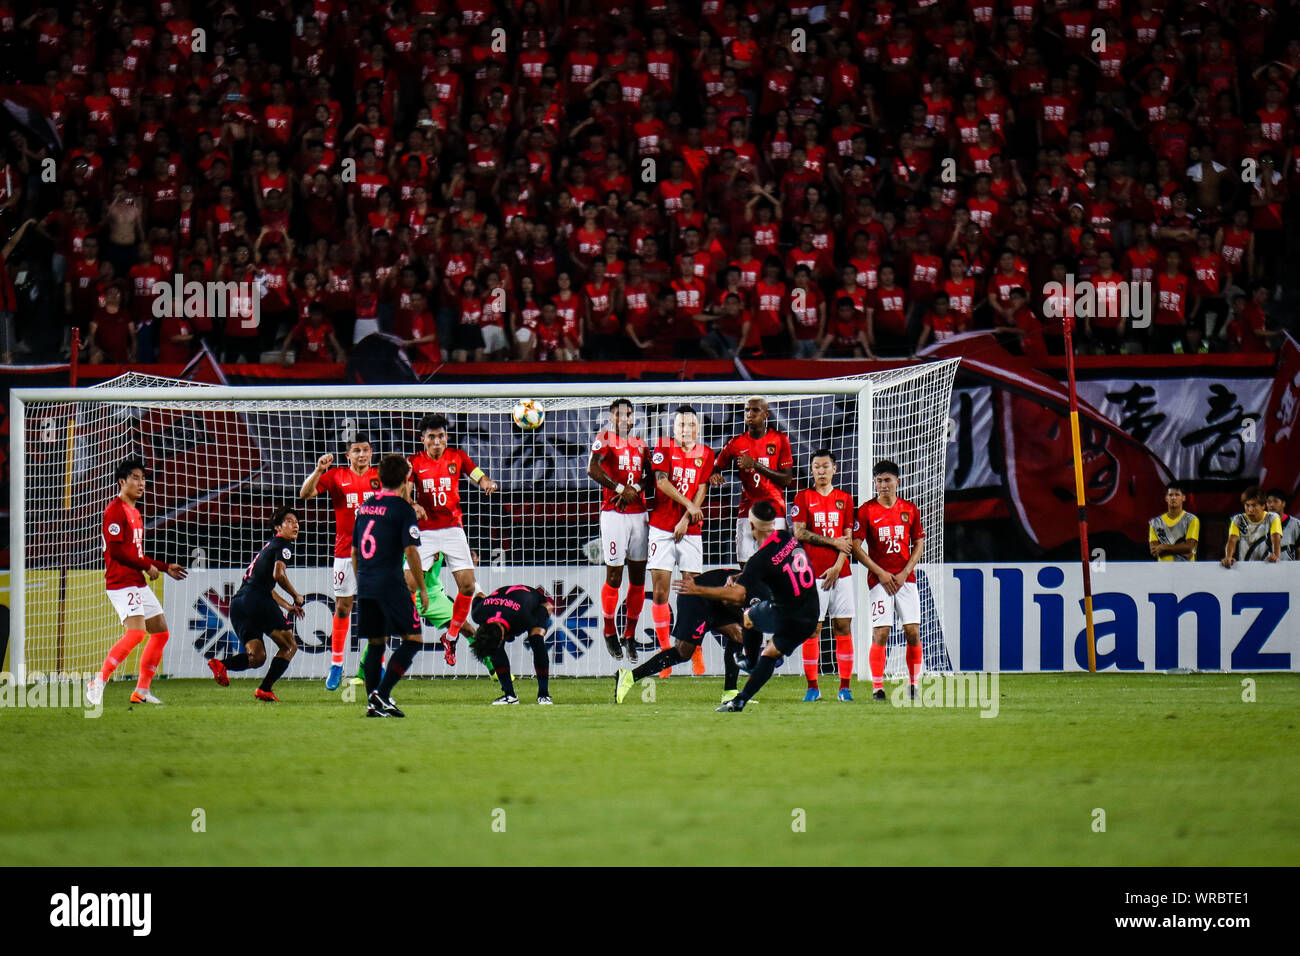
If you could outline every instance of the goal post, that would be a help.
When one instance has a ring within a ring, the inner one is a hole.
[[[677,405],[690,403],[700,415],[700,441],[715,451],[744,430],[742,409],[753,394],[769,400],[773,426],[790,437],[796,476],[786,498],[808,484],[811,452],[829,446],[841,464],[835,483],[860,502],[870,495],[872,462],[889,456],[901,465],[901,494],[919,505],[927,534],[921,571],[927,670],[951,669],[942,629],[942,594],[926,585],[942,562],[945,433],[956,359],[849,378],[800,381],[682,382],[530,382],[405,386],[213,386],[132,374],[92,388],[15,389],[11,403],[11,669],[20,681],[57,671],[85,674],[97,668],[121,627],[103,593],[101,515],[117,488],[112,471],[122,458],[140,457],[150,471],[142,505],[147,553],[191,569],[186,581],[160,580],[151,584],[162,602],[171,634],[160,673],[167,676],[207,676],[206,660],[237,649],[226,611],[246,565],[270,536],[269,517],[280,504],[297,503],[304,519],[290,578],[307,600],[305,619],[295,624],[300,649],[286,677],[323,677],[329,665],[333,516],[325,495],[302,503],[297,489],[327,451],[341,464],[351,436],[367,434],[376,456],[419,451],[419,417],[434,410],[449,417],[451,445],[463,448],[500,487],[491,497],[462,480],[461,502],[480,589],[519,583],[544,586],[557,602],[550,643],[553,675],[606,676],[616,667],[601,639],[600,589],[606,578],[599,537],[600,488],[585,474],[593,438],[608,422],[609,404],[622,397],[634,403],[637,433],[651,446],[669,436]],[[739,485],[734,467],[705,500],[704,568],[734,565]],[[417,656],[413,675],[483,676],[484,670],[466,653],[450,668],[437,653]],[[859,598],[854,632],[859,672],[865,675],[869,632],[864,573],[855,573]],[[540,430],[520,431],[509,414],[520,398],[539,399],[547,414]],[[891,637],[890,673],[904,675],[900,630]],[[655,646],[648,606],[637,629],[644,654]],[[721,647],[710,639],[704,652],[709,673],[721,673]],[[515,641],[511,665],[531,674],[525,650]],[[347,665],[354,668],[359,644],[353,628]],[[620,617],[633,569],[623,570]],[[136,670],[133,657],[117,672],[125,678]],[[70,422],[75,422],[72,455],[66,454]],[[451,574],[444,570],[443,584],[454,595]],[[798,660],[782,670],[798,673]]]

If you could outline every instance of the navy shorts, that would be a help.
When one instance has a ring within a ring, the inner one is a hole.
[[[358,635],[364,639],[386,639],[391,636],[421,635],[421,623],[418,616],[414,599],[408,590],[403,589],[386,595],[364,597],[359,595],[357,600],[358,616]]]
[[[693,644],[699,646],[708,633],[722,634],[722,628],[730,624],[741,624],[741,610],[737,607],[733,613],[719,613],[715,603],[695,595],[681,595],[678,599],[673,635],[674,640]]]
[[[244,592],[236,594],[229,607],[229,617],[235,634],[245,646],[251,641],[259,641],[274,631],[288,630],[292,627],[282,608],[268,595],[256,595]]]
[[[757,629],[772,634],[773,643],[781,654],[788,656],[803,644],[818,626],[819,622],[815,611],[812,616],[802,615],[790,615],[769,601],[761,601],[749,609],[750,618]]]

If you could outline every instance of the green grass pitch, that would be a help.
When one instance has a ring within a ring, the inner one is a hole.
[[[997,718],[981,718],[977,709],[901,709],[871,701],[868,684],[854,683],[858,702],[803,704],[801,677],[778,676],[743,714],[716,714],[721,679],[678,677],[656,683],[654,703],[637,686],[622,707],[611,704],[612,679],[554,679],[554,708],[537,708],[533,681],[519,681],[520,707],[487,707],[497,685],[486,680],[405,680],[395,692],[407,720],[369,720],[318,681],[282,681],[278,706],[254,702],[252,680],[223,689],[199,680],[159,680],[154,687],[166,707],[128,706],[129,682],[109,686],[102,718],[88,721],[78,710],[0,710],[0,864],[77,865],[630,864],[634,865],[1151,864],[1293,865],[1300,863],[1299,762],[1295,759],[1300,707],[1300,674],[1254,674],[1256,702],[1243,702],[1242,675],[1004,675]],[[1094,831],[1097,808],[1105,811],[1105,832]],[[202,809],[206,829],[195,833],[195,811]],[[822,693],[832,696],[837,681],[827,675]]]

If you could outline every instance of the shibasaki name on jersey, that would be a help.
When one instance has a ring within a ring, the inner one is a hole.
[[[521,609],[521,605],[517,602],[503,597],[493,596],[488,596],[482,600],[482,605],[488,607],[503,607],[512,610],[517,611]]]

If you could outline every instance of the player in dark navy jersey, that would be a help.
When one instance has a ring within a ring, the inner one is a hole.
[[[209,659],[209,666],[218,685],[229,686],[228,672],[258,668],[267,660],[263,637],[269,635],[278,649],[255,695],[257,700],[279,702],[271,688],[287,668],[297,649],[296,639],[289,618],[303,618],[303,599],[287,577],[287,566],[292,562],[299,530],[299,515],[294,508],[285,505],[276,511],[272,520],[275,535],[261,550],[245,572],[243,580],[229,607],[229,615],[233,630],[244,646],[244,651],[221,660]],[[292,604],[284,600],[275,590],[277,584],[292,597]]]
[[[418,520],[413,506],[398,493],[410,474],[410,463],[400,455],[387,455],[379,465],[380,492],[356,507],[351,553],[357,584],[358,606],[358,633],[370,644],[363,663],[367,700],[367,717],[405,717],[392,701],[392,689],[408,670],[422,643],[421,624],[403,567],[405,557],[424,606],[429,599],[420,560]],[[382,655],[389,636],[399,635],[403,640],[384,669]]]
[[[745,686],[736,697],[717,708],[720,712],[740,712],[770,678],[780,657],[792,653],[806,639],[818,622],[820,608],[816,588],[816,578],[809,557],[790,531],[775,528],[776,509],[769,501],[755,502],[750,513],[751,532],[760,545],[735,583],[723,587],[705,588],[686,582],[677,582],[676,589],[679,594],[743,603],[766,591],[771,597],[750,605],[745,612],[744,625],[773,635],[753,668]]]
[[[677,602],[673,633],[675,643],[633,670],[619,669],[616,675],[615,702],[621,704],[635,683],[662,670],[691,659],[707,634],[712,633],[724,639],[725,676],[723,702],[736,697],[739,669],[734,656],[748,640],[753,657],[757,655],[761,632],[743,630],[743,610],[740,603],[707,598],[696,594],[682,594]],[[709,571],[695,577],[696,586],[706,588],[723,587],[734,583],[741,573],[740,569],[724,568]]]
[[[476,594],[471,606],[471,615],[477,626],[471,646],[476,657],[485,663],[490,660],[503,692],[492,704],[497,705],[519,704],[519,700],[515,693],[505,644],[520,635],[527,635],[525,642],[532,652],[538,684],[538,705],[552,705],[553,701],[549,694],[549,656],[545,638],[550,626],[554,604],[543,589],[522,585],[506,585],[498,588],[489,594]]]

